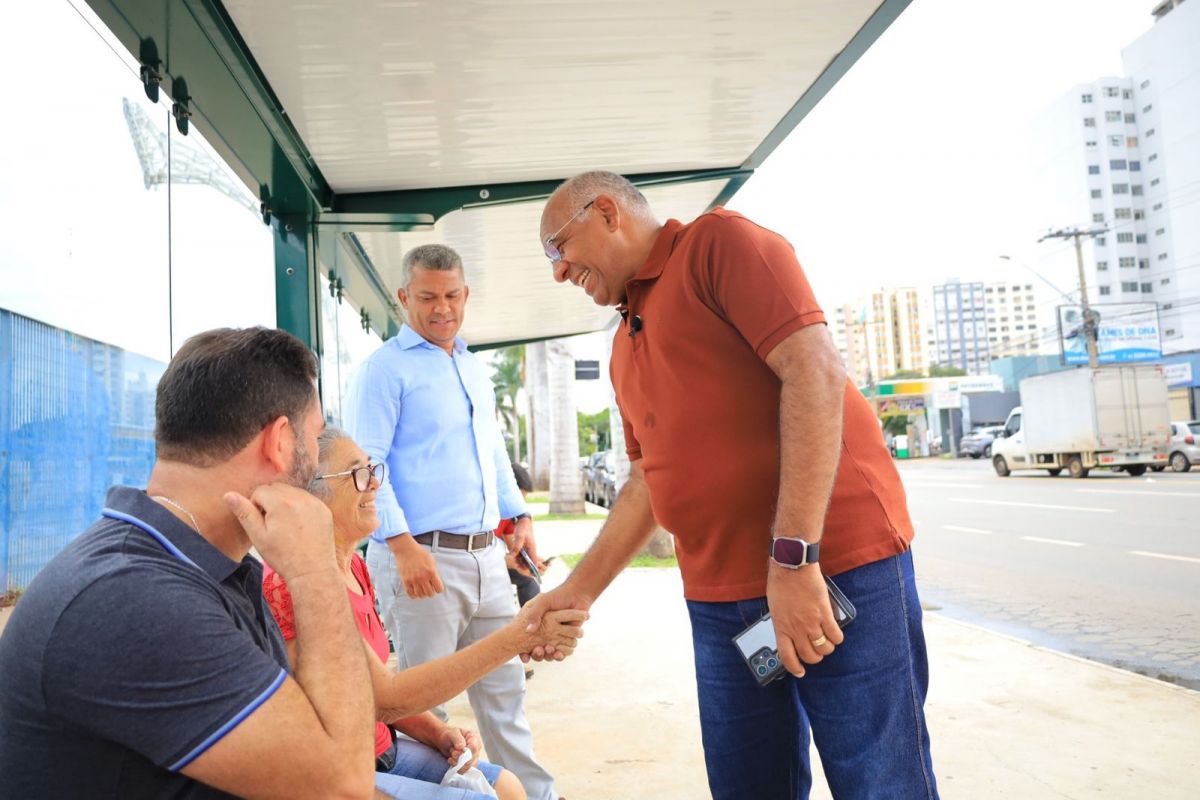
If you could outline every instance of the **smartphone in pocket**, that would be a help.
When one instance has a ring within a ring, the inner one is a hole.
[[[765,686],[787,673],[778,656],[776,634],[769,611],[732,640],[760,686]],[[833,613],[839,627],[843,629],[855,619],[857,613],[855,607],[827,575],[825,579]]]

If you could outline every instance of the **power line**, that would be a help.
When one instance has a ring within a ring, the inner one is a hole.
[[[1082,252],[1082,238],[1086,236],[1093,238],[1103,233],[1107,232],[1108,228],[1098,228],[1085,231],[1074,228],[1048,232],[1042,236],[1039,242],[1052,238],[1073,239],[1077,263],[1080,299],[1083,320],[1082,329],[1086,339],[1089,366],[1095,369],[1099,364],[1098,336],[1097,325],[1100,316],[1090,308]]]

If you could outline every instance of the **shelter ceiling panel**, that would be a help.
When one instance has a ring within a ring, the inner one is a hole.
[[[680,0],[618,0],[602,5],[574,0],[436,0],[325,2],[286,0],[225,0],[224,6],[334,192],[347,193],[562,178],[586,168],[608,168],[627,174],[741,165],[878,8],[881,0]]]
[[[393,294],[401,283],[402,255],[408,250],[421,244],[442,243],[453,247],[462,257],[471,292],[461,336],[473,346],[572,335],[600,330],[613,321],[615,310],[595,305],[579,288],[555,283],[537,237],[543,203],[519,203],[455,211],[442,218],[431,231],[402,233],[376,232],[358,234],[364,248]],[[702,212],[725,185],[723,180],[645,188],[644,192],[660,219],[676,218],[689,221]]]

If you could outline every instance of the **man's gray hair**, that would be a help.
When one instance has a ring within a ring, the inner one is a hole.
[[[647,199],[634,184],[621,175],[610,171],[597,170],[582,173],[567,180],[556,191],[564,194],[571,209],[579,209],[603,193],[614,197],[625,211],[645,220],[654,220],[653,212]]]
[[[328,424],[317,436],[318,448],[316,476],[328,474],[330,470],[329,461],[334,445],[339,441],[350,438],[348,433],[342,429]],[[314,477],[308,488],[309,492],[323,501],[328,501],[333,495],[328,481]]]
[[[402,265],[402,288],[407,289],[411,283],[414,268],[419,267],[430,270],[441,271],[457,270],[463,272],[463,266],[462,259],[454,249],[442,244],[426,244],[411,249],[403,256]]]

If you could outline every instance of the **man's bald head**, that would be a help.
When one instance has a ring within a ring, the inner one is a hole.
[[[653,212],[646,198],[637,187],[623,176],[610,171],[596,170],[579,174],[567,180],[552,193],[543,211],[542,220],[543,238],[553,233],[564,220],[600,195],[610,196],[620,205],[624,213],[647,223],[656,223]]]
[[[589,171],[571,178],[558,187],[548,200],[541,216],[540,238],[544,251],[551,262],[554,279],[560,283],[569,282],[579,287],[598,305],[613,306],[625,301],[627,283],[647,259],[661,227],[643,194],[628,180],[616,173],[605,171]]]

